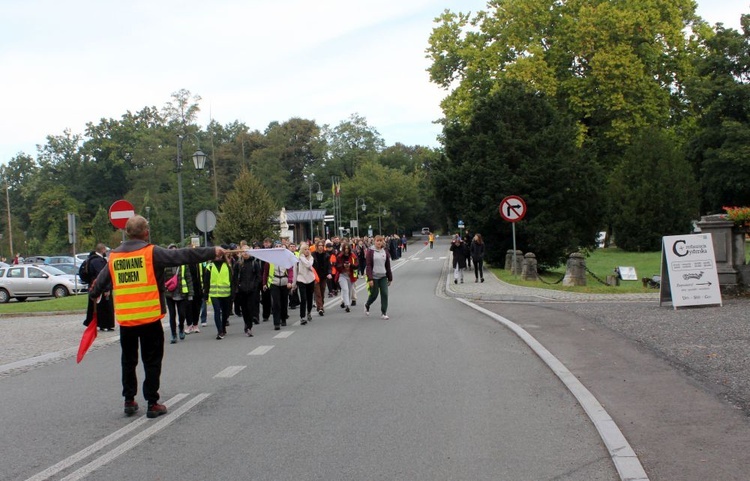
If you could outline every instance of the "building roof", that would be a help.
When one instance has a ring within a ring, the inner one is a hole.
[[[310,210],[286,210],[287,222],[289,224],[303,223],[312,221],[315,222],[323,221],[326,213],[326,209],[314,209]],[[278,216],[276,220],[278,223]]]

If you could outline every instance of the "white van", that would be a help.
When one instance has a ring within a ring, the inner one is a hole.
[[[429,235],[430,233],[430,228],[428,227],[423,227],[421,231],[421,234],[424,235]]]

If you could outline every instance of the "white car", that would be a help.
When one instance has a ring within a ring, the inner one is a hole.
[[[74,293],[83,292],[88,286],[76,282],[76,276],[67,274],[52,266],[46,265],[33,265],[19,264],[0,269],[0,303],[7,303],[12,297],[23,303],[28,297],[64,297]]]

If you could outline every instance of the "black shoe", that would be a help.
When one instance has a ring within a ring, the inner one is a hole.
[[[244,331],[248,338],[249,337],[254,337],[251,331],[251,329],[247,328],[245,328],[245,331]]]
[[[281,324],[282,327],[286,327],[287,325],[286,321],[282,321]]]
[[[484,281],[484,278],[481,278],[481,283],[485,282]]]
[[[348,307],[346,307],[345,310],[345,312],[349,313],[350,312],[350,308]]]
[[[278,330],[277,331],[281,329],[281,327],[279,326],[274,326],[274,330]]]
[[[454,284],[458,284],[458,280],[456,279],[454,279]]]
[[[147,412],[147,418],[155,418],[161,415],[167,414],[168,411],[166,406],[158,403],[152,403],[154,404],[149,404]]]
[[[324,316],[324,312],[321,308],[319,311],[318,309],[318,312],[320,316]]]
[[[355,306],[357,305],[356,300],[352,300],[351,302],[351,306]]]
[[[254,319],[253,322],[254,324],[259,325],[260,322],[258,321],[260,320]]]
[[[307,320],[305,318],[301,318],[300,320],[300,324],[302,325],[306,325],[307,324]]]
[[[130,416],[134,415],[139,408],[139,407],[136,401],[132,400],[128,401],[127,399],[124,403],[124,412],[126,416]]]
[[[345,308],[346,307],[344,303],[342,302],[340,305],[341,308]]]
[[[221,334],[219,334],[216,336],[216,340],[219,340],[223,339],[224,336]]]

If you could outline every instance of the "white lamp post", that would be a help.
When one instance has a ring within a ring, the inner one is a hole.
[[[356,197],[355,202],[355,212],[357,228],[357,236],[358,238],[360,234],[359,227],[359,221],[358,217],[359,207],[359,203],[360,199],[362,201],[361,206],[362,212],[366,211],[366,205],[364,199]]]
[[[312,187],[314,183],[318,186],[318,190],[316,193],[316,198],[318,202],[322,201],[323,197],[323,193],[321,187],[319,183],[314,181],[307,181],[309,188],[309,204],[310,238],[311,242],[314,236],[313,230],[312,207]]]

